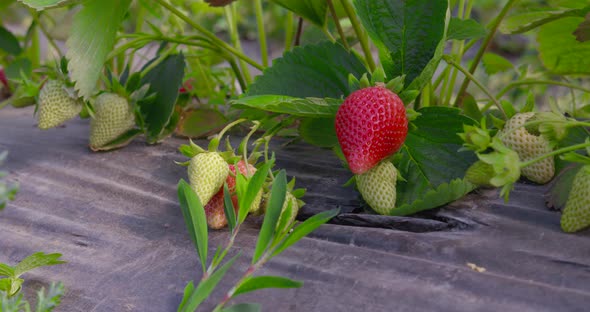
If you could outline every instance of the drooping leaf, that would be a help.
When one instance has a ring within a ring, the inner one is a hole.
[[[581,8],[551,11],[544,10],[532,11],[528,11],[511,15],[505,18],[499,26],[500,31],[505,34],[514,34],[523,33],[542,26],[548,23],[550,23],[566,17],[582,17],[590,11],[590,5],[586,8],[579,9]]]
[[[440,43],[444,38],[448,0],[425,0],[403,1],[381,0],[353,0],[358,14],[369,35],[379,50],[381,61],[386,71],[387,77],[394,77],[406,75],[406,81],[411,82],[422,73],[426,66],[433,58]]]
[[[461,179],[455,179],[448,183],[442,183],[435,189],[428,190],[421,198],[414,201],[412,203],[404,204],[392,210],[390,215],[399,216],[403,216],[413,214],[421,211],[430,209],[441,206],[459,199],[463,197],[470,192],[474,190],[476,186],[468,182]]]
[[[127,145],[136,137],[138,136],[143,132],[139,129],[133,128],[135,129],[131,129],[124,133],[120,136],[112,141],[100,147],[90,146],[91,150],[96,151],[105,151],[114,149],[122,147]]]
[[[63,297],[65,289],[64,284],[60,282],[58,283],[52,283],[47,291],[43,288],[37,292],[37,303],[36,312],[50,312],[60,305],[62,297]]]
[[[307,20],[320,27],[324,27],[326,22],[327,10],[327,0],[270,0],[273,2],[280,5],[293,12],[297,15]]]
[[[17,0],[28,6],[32,8],[37,10],[41,10],[59,7],[69,5],[74,3],[81,2],[81,0]]]
[[[198,138],[206,136],[221,129],[229,121],[219,110],[213,109],[208,109],[198,108],[200,109],[188,110],[182,113],[181,118],[175,131],[176,134],[186,137],[193,138]]]
[[[138,102],[140,109],[145,121],[147,142],[152,144],[161,141],[163,131],[170,120],[174,111],[174,107],[184,75],[185,61],[183,54],[169,55],[160,63],[145,74],[141,81],[142,85],[149,84],[149,89],[148,94],[155,94],[155,97]]]
[[[241,303],[243,304],[239,304],[223,309],[222,312],[261,312],[262,310],[260,304],[250,303]]]
[[[14,268],[6,264],[2,263],[0,263],[0,276],[14,276]]]
[[[203,281],[198,285],[196,289],[193,288],[191,293],[186,300],[182,299],[184,304],[179,307],[178,312],[194,312],[198,307],[211,293],[224,276],[235,261],[241,254],[238,254],[228,261],[211,275],[209,278]],[[185,288],[185,293],[187,290]]]
[[[571,164],[560,172],[556,178],[551,183],[551,187],[545,195],[547,206],[552,209],[561,210],[565,207],[569,194],[573,184],[574,179],[579,170],[583,167],[583,164]]]
[[[463,141],[457,134],[463,132],[463,125],[475,125],[475,121],[465,116],[460,114],[460,110],[446,107],[426,107],[419,110],[420,116],[410,123],[407,138],[394,163],[401,175],[406,181],[397,181],[397,207],[413,203],[417,200],[423,198],[430,190],[435,190],[441,185],[457,179],[462,179],[469,166],[478,159],[473,152],[457,152],[462,146]]]
[[[323,99],[317,98],[302,98],[280,95],[258,95],[254,96],[248,96],[232,101],[232,105],[238,108],[254,108],[271,112],[288,114],[301,117],[307,117],[320,118],[325,117],[330,118],[335,116],[338,109],[342,102],[340,99],[327,98]]]
[[[320,43],[297,47],[287,52],[280,58],[274,61],[272,66],[264,70],[263,74],[256,79],[254,83],[250,85],[247,92],[247,96],[275,94],[303,98],[307,97],[326,98],[340,98],[347,95],[351,92],[348,82],[349,73],[360,78],[367,70],[357,56],[344,49],[341,45],[329,42]]]
[[[117,32],[123,20],[132,0],[88,0],[83,3],[82,9],[76,14],[69,38],[66,43],[68,50],[66,56],[69,61],[68,66],[69,72],[72,79],[75,83],[75,87],[81,96],[87,99],[95,92],[96,84],[101,74],[103,66],[107,58],[108,54],[112,51],[115,41]]]
[[[447,38],[449,40],[457,40],[478,39],[484,37],[487,33],[485,27],[476,21],[472,19],[467,19],[451,18],[448,31]]]
[[[204,207],[202,205],[198,197],[187,182],[181,179],[178,184],[177,188],[179,201],[184,220],[191,239],[199,255],[200,260],[203,272],[205,272],[207,259],[208,245],[208,238],[207,225]]]
[[[62,255],[58,253],[48,254],[41,252],[37,252],[27,257],[17,264],[14,268],[14,276],[18,277],[19,276],[33,269],[45,266],[51,266],[66,263],[66,262],[59,259]]]
[[[9,31],[5,28],[1,26],[0,27],[0,49],[5,51],[6,53],[14,55],[19,55],[22,51],[22,49],[17,38]]]
[[[268,247],[273,238],[276,227],[286,195],[287,187],[286,172],[282,169],[276,176],[271,189],[271,194],[269,200],[262,227],[259,234],[254,254],[252,260],[253,265],[258,261]]]
[[[301,282],[292,280],[284,277],[274,276],[257,276],[255,277],[251,277],[247,279],[237,287],[236,291],[234,292],[234,296],[238,296],[238,295],[261,289],[270,288],[299,288],[304,284]]]
[[[325,147],[330,148],[338,145],[338,141],[335,130],[335,118],[306,118],[301,121],[299,128],[299,135],[308,143],[321,147]]]
[[[331,210],[322,212],[315,215],[306,220],[294,229],[292,233],[287,236],[284,241],[280,243],[271,256],[275,256],[279,254],[322,225],[326,223],[339,214],[340,209],[333,209]]]
[[[581,42],[577,40],[573,33],[584,19],[581,17],[569,17],[560,19],[542,26],[539,31],[537,38],[539,45],[539,55],[544,66],[553,73],[558,74],[590,74],[590,41],[585,42]]]
[[[488,52],[483,55],[482,60],[485,70],[488,75],[492,75],[500,72],[504,72],[514,68],[514,65],[510,61],[503,57],[494,53]]]

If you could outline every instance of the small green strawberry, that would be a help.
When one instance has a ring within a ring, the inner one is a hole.
[[[133,108],[129,103],[127,99],[117,94],[111,93],[101,93],[96,99],[94,105],[94,118],[91,119],[90,128],[90,148],[93,150],[100,150],[105,146],[135,127],[135,116]]]
[[[65,83],[59,80],[49,80],[44,85],[39,94],[38,102],[39,106],[38,125],[39,129],[47,129],[56,127],[73,118],[81,112],[83,107],[81,101],[74,97],[67,91]]]
[[[395,208],[396,196],[396,191],[397,171],[393,164],[387,160],[381,162],[366,172],[356,176],[357,187],[364,199],[371,208],[380,214],[387,215]]]
[[[580,170],[575,177],[561,219],[561,227],[564,232],[575,232],[590,226],[590,165],[585,165]]]
[[[479,160],[469,167],[465,175],[465,180],[475,185],[483,187],[493,187],[490,181],[495,175],[495,172],[493,166],[480,160]]]
[[[188,168],[188,174],[191,186],[199,198],[203,206],[207,205],[213,196],[220,190],[229,174],[229,170],[227,162],[216,152],[204,152],[198,154],[191,158]]]
[[[520,113],[515,115],[506,122],[505,126],[500,135],[502,142],[517,153],[521,161],[525,162],[552,151],[549,141],[542,136],[529,133],[524,126],[527,121],[534,116],[535,113]],[[553,177],[555,173],[554,157],[549,157],[521,169],[522,175],[534,182],[540,184],[544,184],[550,181]]]

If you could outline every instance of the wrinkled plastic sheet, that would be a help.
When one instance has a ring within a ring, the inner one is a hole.
[[[480,191],[448,206],[409,217],[378,216],[361,211],[357,192],[341,186],[351,177],[330,152],[306,145],[281,146],[276,140],[277,165],[297,177],[297,185],[308,190],[299,218],[304,219],[321,211],[341,207],[342,214],[267,264],[258,274],[287,276],[305,282],[301,289],[262,290],[238,297],[234,302],[260,302],[265,311],[588,311],[590,307],[590,230],[570,235],[560,232],[559,213],[545,208],[543,197],[546,187],[518,184],[508,204],[499,199],[496,191]],[[176,184],[180,178],[186,178],[186,170],[173,162],[185,160],[176,150],[186,140],[170,138],[160,145],[148,146],[139,139],[126,148],[107,153],[92,153],[87,149],[88,120],[74,120],[63,128],[44,131],[36,129],[31,109],[18,110],[0,109],[0,150],[8,149],[10,154],[4,167],[21,186],[18,196],[0,215],[0,262],[15,263],[35,251],[60,252],[68,264],[34,270],[25,276],[25,288],[35,290],[53,281],[63,281],[68,289],[59,311],[176,311],[186,282],[200,280],[200,268],[194,248],[190,242],[176,197]],[[252,255],[261,218],[250,218],[234,245],[241,256],[201,311],[209,311],[247,268]],[[224,230],[211,232],[210,248],[223,244],[229,233]],[[486,270],[482,273],[470,267],[469,263]]]

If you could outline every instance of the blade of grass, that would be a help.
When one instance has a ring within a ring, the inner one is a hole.
[[[187,182],[181,179],[178,184],[178,196],[182,212],[187,228],[199,255],[203,271],[206,272],[206,267],[208,247],[208,238],[206,218],[204,209],[198,197]]]

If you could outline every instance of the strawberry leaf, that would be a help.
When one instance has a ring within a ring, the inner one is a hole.
[[[19,0],[19,1],[28,6],[37,10],[42,10],[46,9],[59,7],[64,6],[78,2],[80,2],[77,0]]]
[[[274,276],[257,276],[255,277],[250,277],[244,280],[237,288],[233,295],[233,297],[246,293],[261,289],[270,288],[299,288],[304,284],[301,282],[292,280],[284,277]]]
[[[394,164],[406,181],[397,182],[397,207],[413,206],[404,210],[411,214],[415,209],[422,210],[436,207],[455,199],[456,195],[460,193],[468,192],[469,186],[461,182],[450,182],[458,179],[462,179],[470,165],[478,159],[473,152],[458,152],[463,142],[457,134],[463,132],[463,125],[473,125],[477,123],[468,117],[461,115],[458,109],[443,107],[428,107],[417,110],[420,115],[410,123],[408,134],[404,145],[394,160]],[[435,201],[425,200],[425,198],[436,197],[434,191],[442,200]],[[440,185],[449,184],[448,190]],[[444,191],[449,193],[443,196]]]
[[[577,40],[573,33],[584,20],[584,17],[566,17],[544,25],[540,29],[537,38],[539,46],[539,55],[542,62],[545,67],[554,74],[590,74],[590,41],[582,42]]]
[[[428,67],[428,82],[435,68],[429,65],[434,58],[438,64],[437,51],[442,50],[442,42],[444,38],[448,1],[442,0],[391,1],[386,0],[353,0],[358,14],[369,35],[378,49],[381,61],[388,77],[406,75],[406,80],[409,84],[419,77]],[[413,89],[421,90],[421,86],[417,86]]]
[[[94,92],[108,54],[112,51],[116,38],[116,34],[125,16],[131,2],[131,0],[89,0],[84,2],[82,9],[75,15],[74,22],[71,28],[71,34],[66,43],[68,48],[66,56],[69,60],[68,67],[72,80],[75,81],[75,87],[79,94],[87,100]],[[41,1],[39,0],[37,4],[41,2],[57,2],[55,1]]]
[[[348,78],[350,74],[360,78],[367,70],[357,56],[349,52],[338,44],[327,42],[312,44],[301,47],[297,47],[287,52],[280,58],[274,61],[272,66],[264,70],[263,74],[256,79],[254,83],[250,85],[247,94],[248,96],[274,94],[303,98],[307,97],[326,98],[340,98],[351,93]]]
[[[558,210],[562,210],[565,206],[567,201],[568,196],[572,187],[574,179],[579,170],[583,167],[583,164],[573,164],[564,169],[560,173],[554,180],[551,184],[551,188],[545,193],[545,197],[548,207],[554,209]]]
[[[343,100],[328,98],[323,99],[319,98],[299,98],[281,95],[257,95],[255,96],[249,96],[232,101],[232,105],[237,108],[253,108],[277,113],[288,114],[301,117],[322,118],[330,118],[335,116],[339,106],[340,106]]]
[[[19,55],[22,51],[22,49],[17,38],[9,31],[5,28],[1,26],[0,27],[0,49],[3,50],[8,53],[14,55]]]
[[[467,19],[451,18],[449,25],[449,28],[447,36],[447,40],[455,40],[478,39],[484,37],[487,33],[485,27],[476,21],[472,19]]]
[[[462,179],[456,179],[448,183],[441,184],[435,189],[430,189],[420,198],[410,203],[404,204],[392,210],[390,215],[401,216],[408,215],[416,213],[420,211],[426,210],[441,206],[448,203],[459,199],[470,192],[475,189],[476,186]]]
[[[184,74],[185,64],[185,60],[182,54],[168,56],[160,63],[147,72],[141,81],[142,85],[150,84],[148,94],[155,94],[155,96],[138,102],[143,117],[145,121],[147,142],[152,144],[157,143],[162,140],[164,136],[165,128],[171,120],[174,111],[174,107],[177,99]],[[150,66],[151,62],[145,66]]]
[[[327,2],[326,0],[270,0],[273,2],[280,5],[307,20],[320,27],[324,26],[326,22]]]

